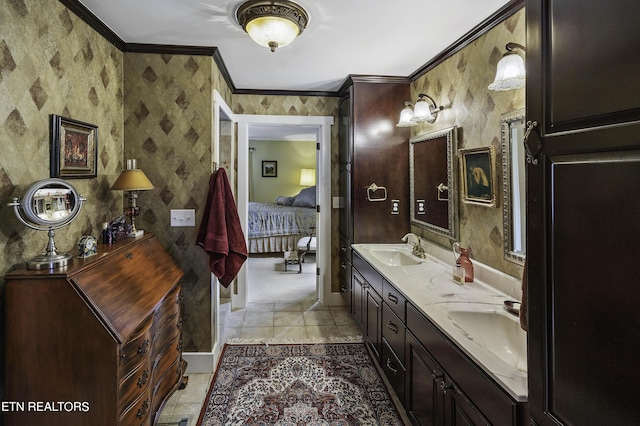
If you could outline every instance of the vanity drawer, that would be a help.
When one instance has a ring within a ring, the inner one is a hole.
[[[382,321],[382,335],[396,354],[400,360],[404,360],[405,346],[405,326],[387,304],[383,304]]]
[[[388,380],[395,392],[401,403],[404,404],[405,384],[406,369],[396,353],[393,350],[387,341],[383,337],[382,358],[382,368]]]
[[[359,253],[353,252],[352,263],[353,267],[357,270],[368,283],[378,294],[382,294],[383,280],[382,276],[368,263],[357,254]]]
[[[385,280],[383,280],[383,300],[393,311],[398,317],[403,324],[406,324],[406,315],[405,310],[406,300],[404,297],[392,284]]]
[[[352,261],[352,249],[349,240],[341,236],[340,239],[340,254],[341,256],[345,256],[348,262],[351,263]]]

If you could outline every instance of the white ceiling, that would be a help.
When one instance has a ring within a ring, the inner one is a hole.
[[[336,92],[349,74],[409,76],[508,2],[502,0],[296,0],[311,15],[307,28],[291,45],[278,49],[274,53],[252,41],[235,21],[235,11],[244,0],[78,0],[127,43],[142,43],[193,46],[217,47],[227,68],[236,89],[322,91]]]

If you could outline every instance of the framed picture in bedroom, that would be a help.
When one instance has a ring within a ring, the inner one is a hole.
[[[262,161],[262,177],[277,177],[277,161]]]

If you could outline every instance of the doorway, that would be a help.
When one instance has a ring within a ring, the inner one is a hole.
[[[251,115],[241,115],[236,117],[238,121],[238,193],[237,197],[239,217],[243,228],[247,230],[249,193],[249,141],[253,133],[276,128],[287,128],[314,135],[317,145],[316,165],[317,185],[316,199],[318,205],[323,206],[316,215],[316,233],[318,242],[316,251],[317,273],[316,279],[317,297],[321,303],[326,304],[330,301],[331,288],[330,243],[330,197],[331,193],[330,168],[331,126],[333,122],[333,117],[273,116]],[[232,294],[232,308],[245,308],[248,300],[247,268],[245,264],[238,275],[237,288]]]

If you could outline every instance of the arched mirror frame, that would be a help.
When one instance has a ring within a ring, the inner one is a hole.
[[[458,211],[457,166],[456,156],[457,148],[457,127],[453,126],[445,129],[417,136],[410,139],[409,159],[410,171],[410,223],[444,237],[454,240],[458,239]],[[420,143],[446,137],[447,175],[447,180],[446,185],[449,190],[444,192],[448,199],[446,200],[448,208],[447,213],[447,228],[442,227],[416,218],[416,201],[415,190],[416,178],[415,155],[414,151],[416,143]]]
[[[503,178],[503,239],[504,259],[518,264],[523,265],[526,255],[524,251],[525,243],[523,236],[521,244],[522,251],[514,249],[514,224],[519,223],[522,230],[526,229],[524,203],[520,203],[521,208],[514,208],[513,203],[526,196],[523,189],[525,172],[524,168],[525,160],[524,146],[522,144],[522,138],[524,134],[525,120],[525,110],[521,109],[501,115],[502,174]],[[514,156],[518,156],[516,170],[519,170],[519,175],[523,182],[517,189],[513,183],[514,179]],[[512,136],[515,124],[517,125],[519,140],[513,141]],[[519,214],[518,220],[514,220],[514,214]],[[516,151],[511,147],[515,144],[517,148]],[[514,197],[514,190],[517,190],[517,196]]]

